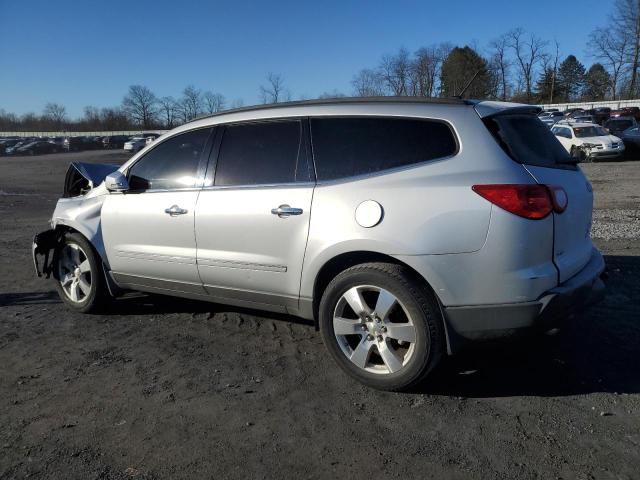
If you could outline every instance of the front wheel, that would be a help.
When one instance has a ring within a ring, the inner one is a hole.
[[[54,254],[53,261],[53,272],[56,283],[56,288],[61,299],[74,310],[83,313],[96,312],[104,306],[109,296],[106,283],[99,258],[89,242],[80,233],[66,233]]]
[[[357,380],[369,386],[384,390],[398,391],[410,389],[422,382],[441,360],[444,354],[444,337],[442,320],[437,302],[434,296],[409,268],[398,265],[385,263],[367,263],[352,267],[340,273],[328,286],[323,295],[319,309],[319,320],[322,337],[327,348],[340,367]]]

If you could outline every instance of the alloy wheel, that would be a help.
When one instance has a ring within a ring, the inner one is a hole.
[[[58,263],[58,279],[63,291],[72,302],[79,303],[85,300],[91,292],[92,278],[91,266],[88,258],[84,250],[78,244],[65,244],[60,253]]]
[[[409,362],[415,349],[417,338],[415,325],[407,310],[397,297],[387,290],[371,285],[360,285],[349,288],[339,299],[333,313],[333,328],[335,337],[342,352],[354,364],[367,372],[384,375],[398,372]]]

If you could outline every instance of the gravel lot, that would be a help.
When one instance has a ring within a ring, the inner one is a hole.
[[[607,300],[569,325],[558,335],[516,343],[486,345],[449,360],[421,393],[396,394],[373,391],[354,383],[333,365],[312,326],[295,318],[157,296],[135,295],[119,300],[108,315],[76,315],[63,308],[53,290],[53,284],[33,276],[29,247],[33,233],[45,227],[62,187],[68,161],[122,162],[127,158],[120,152],[89,152],[25,158],[0,158],[0,474],[0,479],[27,478],[121,479],[126,478],[389,478],[484,479],[493,478],[632,479],[640,476],[640,162],[597,163],[583,166],[597,191],[593,236],[607,257],[610,273]]]

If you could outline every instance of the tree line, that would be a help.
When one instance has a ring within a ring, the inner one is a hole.
[[[352,96],[401,96],[440,97],[461,96],[465,98],[488,99],[540,104],[586,101],[618,100],[640,97],[640,0],[615,0],[607,23],[590,33],[587,45],[588,55],[594,62],[587,68],[572,53],[561,58],[559,42],[551,42],[521,28],[511,30],[495,38],[483,47],[476,45],[456,46],[447,42],[426,46],[411,52],[404,48],[381,57],[377,65],[360,70],[352,78]],[[179,97],[157,96],[145,85],[131,85],[119,106],[101,108],[86,106],[80,119],[69,119],[64,105],[48,102],[41,114],[27,113],[19,116],[0,109],[0,130],[40,130],[44,131],[93,130],[169,129],[204,115],[242,106],[241,98],[229,103],[223,94],[199,89],[192,85],[187,86]],[[259,89],[260,100],[265,104],[292,100],[292,94],[281,75],[270,72]],[[344,93],[335,90],[321,94],[318,98],[341,97]]]

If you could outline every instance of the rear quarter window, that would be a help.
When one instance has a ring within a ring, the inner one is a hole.
[[[534,115],[530,114],[501,114],[483,119],[486,126],[503,150],[516,162],[527,165],[555,168],[577,168],[570,164],[571,160],[567,150],[563,147],[549,128]]]
[[[311,118],[311,127],[313,150],[318,181],[324,181],[369,174],[400,167],[408,166],[457,154],[458,147],[456,139],[449,125],[442,121],[415,119],[354,117],[342,117],[338,118]]]

